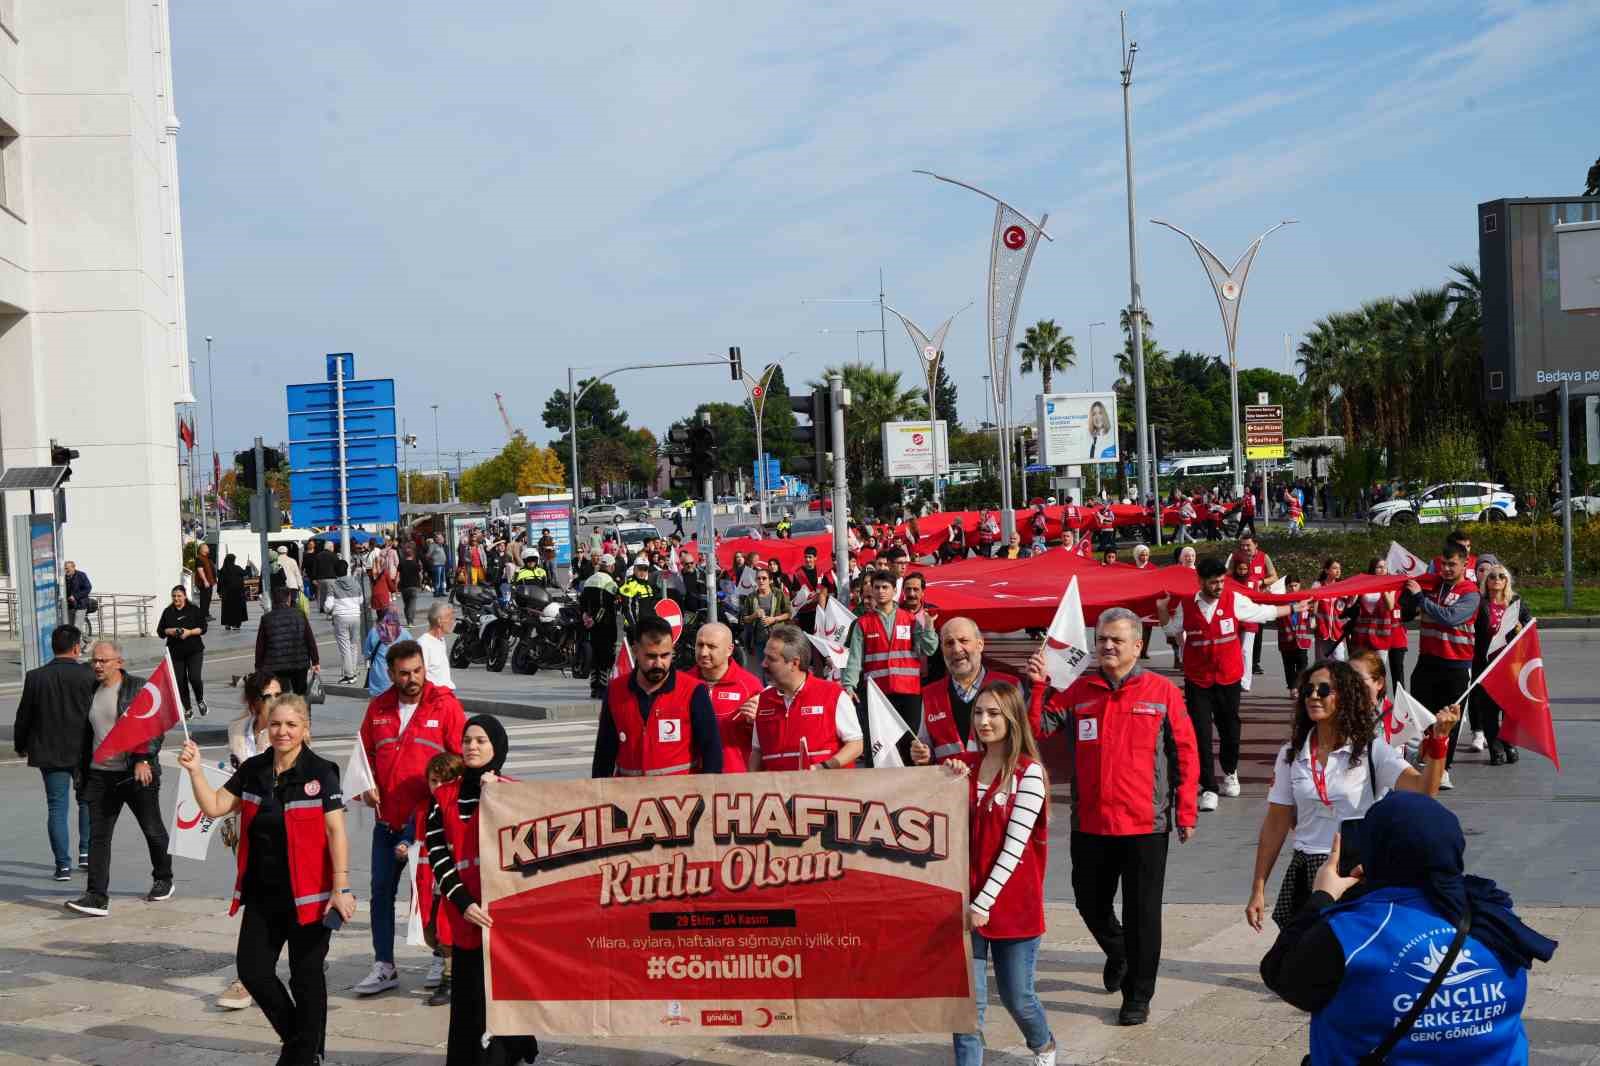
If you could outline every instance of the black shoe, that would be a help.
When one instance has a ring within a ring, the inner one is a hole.
[[[68,901],[65,905],[68,909],[83,915],[98,917],[106,917],[109,913],[108,902],[106,898],[86,893],[76,900]]]
[[[427,1005],[432,1006],[448,1006],[451,1001],[451,979],[446,975],[426,999]]]
[[[1518,750],[1514,747],[1509,745],[1504,745],[1504,759],[1507,764],[1513,764],[1518,762],[1520,757]]]
[[[1264,675],[1264,671],[1262,667],[1258,665],[1253,666],[1253,674],[1257,676]]]
[[[185,708],[184,715],[185,720],[192,720],[194,713],[192,708]]]
[[[70,881],[72,877],[72,868],[69,866],[59,866],[54,870],[53,880],[60,882]]]
[[[78,858],[77,869],[87,871],[89,867],[89,858],[88,853],[84,852],[79,854]]]
[[[1135,1026],[1147,1023],[1149,1019],[1149,1009],[1148,1004],[1132,1002],[1125,1002],[1120,1009],[1118,1017],[1118,1024],[1124,1026]]]
[[[1495,744],[1490,746],[1489,757],[1489,765],[1494,766],[1499,766],[1504,764],[1506,760],[1499,745]]]
[[[1120,989],[1126,977],[1128,969],[1126,958],[1108,958],[1103,969],[1103,985],[1106,992],[1113,992]]]
[[[169,879],[158,879],[154,881],[150,890],[145,897],[146,901],[155,902],[162,901],[172,898],[175,892],[173,881]]]
[[[207,706],[204,700],[198,700],[196,704],[200,716],[204,717],[208,714]]]

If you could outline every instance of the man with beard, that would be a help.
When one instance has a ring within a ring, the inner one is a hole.
[[[900,606],[913,617],[913,624],[938,633],[937,616],[926,609],[925,600],[926,583],[924,573],[905,573],[901,581],[900,594]],[[933,651],[924,652],[920,650],[918,654],[922,664],[922,680],[925,685],[945,677],[945,664],[941,656]]]
[[[983,661],[984,639],[976,624],[968,618],[958,617],[946,622],[941,633],[942,661],[949,675],[925,686],[922,690],[923,720],[916,739],[910,746],[911,761],[917,765],[946,761],[965,751],[980,751],[971,729],[972,709],[984,685],[1001,681],[1015,685],[1028,697],[1031,686],[1012,674],[989,668]],[[1029,701],[1030,719],[1037,734],[1042,708]]]
[[[593,778],[677,775],[694,772],[721,773],[723,765],[721,736],[708,689],[695,675],[672,670],[675,648],[670,624],[652,614],[640,619],[633,642],[634,670],[610,680],[602,702],[592,770]]]

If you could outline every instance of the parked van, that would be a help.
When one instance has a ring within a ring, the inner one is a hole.
[[[1164,477],[1181,481],[1222,476],[1232,476],[1231,458],[1227,456],[1206,456],[1202,457],[1187,457],[1172,459],[1169,472]]]
[[[215,564],[220,567],[228,554],[235,554],[237,565],[243,568],[253,563],[258,571],[261,567],[260,550],[260,535],[246,526],[220,529],[220,545],[215,534],[206,538],[211,545]],[[291,553],[298,558],[303,553],[305,544],[317,534],[310,530],[287,527],[267,535],[270,550],[275,551],[280,544],[291,545]]]

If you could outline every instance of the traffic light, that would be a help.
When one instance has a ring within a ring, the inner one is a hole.
[[[248,449],[235,454],[235,464],[241,467],[240,484],[253,491],[257,485],[254,449]],[[281,451],[274,448],[263,448],[264,475],[282,465],[284,461]]]
[[[68,468],[60,480],[63,485],[71,476],[70,463],[79,456],[81,451],[57,444],[53,439],[50,446],[50,462],[52,466]]]
[[[811,475],[814,484],[821,484],[831,480],[828,455],[830,451],[829,443],[830,393],[827,387],[814,388],[810,395],[789,396],[788,401],[797,418],[806,417],[810,419],[810,426],[797,425],[794,431],[795,441],[811,445],[813,454]]]
[[[730,346],[728,350],[731,375],[732,380],[738,383],[742,378],[742,357],[740,348],[736,346]]]
[[[708,422],[698,422],[691,425],[689,432],[689,466],[696,483],[702,483],[716,473],[718,450],[717,443],[713,429]]]

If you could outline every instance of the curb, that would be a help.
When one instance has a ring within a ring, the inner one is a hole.
[[[483,714],[537,721],[581,721],[594,719],[598,712],[598,701],[571,703],[533,704],[481,697],[468,696],[457,698],[467,714]],[[370,698],[365,686],[343,685],[325,685],[324,689],[330,695],[362,699]]]

